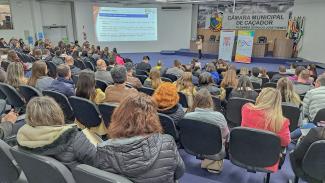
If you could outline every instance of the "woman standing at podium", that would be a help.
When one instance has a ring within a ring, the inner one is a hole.
[[[202,58],[202,54],[203,40],[202,36],[200,36],[202,35],[198,36],[198,39],[196,43],[198,51],[199,57],[200,60]]]

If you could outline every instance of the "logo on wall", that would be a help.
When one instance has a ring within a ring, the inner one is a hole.
[[[210,18],[210,27],[209,25],[210,30],[214,31],[215,32],[219,32],[221,30],[222,26],[222,16],[218,15],[218,13],[214,13],[216,14],[214,16]]]

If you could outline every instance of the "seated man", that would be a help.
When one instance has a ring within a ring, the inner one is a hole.
[[[261,87],[262,85],[262,79],[258,77],[259,73],[260,73],[260,69],[257,67],[253,67],[251,71],[252,73],[250,77],[249,78],[250,81],[256,83],[260,84]]]
[[[114,85],[110,85],[106,88],[105,93],[106,97],[104,101],[104,102],[119,103],[129,95],[137,92],[137,90],[133,88],[129,88],[125,86],[126,78],[127,80],[127,75],[126,68],[123,66],[116,66],[111,70],[111,74],[114,82]]]
[[[277,82],[280,78],[284,77],[288,77],[288,74],[286,72],[286,67],[284,65],[280,65],[279,68],[279,73],[274,75],[271,80],[271,82]]]
[[[71,74],[70,67],[67,65],[62,64],[57,67],[57,73],[58,77],[54,80],[53,79],[52,83],[48,89],[52,91],[55,91],[63,94],[67,96],[67,97],[74,96],[75,94],[75,89],[73,81],[71,79]]]
[[[125,81],[131,85],[136,88],[140,88],[142,87],[142,83],[141,82],[138,78],[133,76],[133,64],[129,62],[128,61],[125,65],[127,72],[127,81]]]
[[[52,62],[57,66],[61,64],[64,64],[64,62],[62,58],[59,56],[61,56],[61,52],[62,51],[59,50],[55,51],[55,55],[52,59]]]
[[[70,68],[72,76],[73,75],[75,75],[80,74],[78,73],[82,70],[74,65],[74,60],[72,56],[66,56],[65,59],[66,66],[67,64]]]
[[[294,84],[295,92],[299,95],[305,94],[306,93],[310,90],[314,88],[311,83],[309,71],[306,69],[304,70],[302,70],[299,75],[297,80]]]
[[[137,64],[136,66],[136,70],[147,71],[145,72],[149,73],[151,69],[151,65],[149,63],[150,59],[149,56],[144,56],[142,62]]]
[[[180,77],[181,77],[184,71],[182,69],[181,62],[177,60],[174,60],[174,67],[170,68],[166,71],[166,74],[170,74],[176,76],[178,80]]]
[[[114,83],[113,79],[112,78],[111,74],[108,70],[107,72],[107,67],[106,63],[103,59],[99,59],[96,63],[97,67],[97,71],[95,73],[95,79],[101,80],[106,82],[107,83]]]
[[[304,98],[303,103],[303,108],[304,116],[308,117],[310,121],[313,121],[316,115],[319,110],[325,108],[325,75],[320,75],[322,76],[319,76],[315,83],[315,89],[313,89],[307,92]]]

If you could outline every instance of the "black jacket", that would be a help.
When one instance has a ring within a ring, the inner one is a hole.
[[[305,173],[302,168],[302,162],[305,155],[312,143],[313,143],[320,140],[325,140],[325,128],[323,127],[319,127],[315,128],[312,128],[296,148],[290,155],[290,159],[292,167],[292,168],[297,176],[309,182],[316,183],[321,183],[321,181],[318,181],[314,179]]]

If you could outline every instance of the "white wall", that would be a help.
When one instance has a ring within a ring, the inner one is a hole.
[[[135,5],[131,7],[154,7],[158,8],[158,41],[132,42],[115,42],[97,43],[95,37],[94,23],[93,19],[92,10],[93,3],[87,2],[83,2],[75,1],[75,14],[78,40],[83,43],[83,26],[85,26],[85,31],[87,35],[87,40],[92,44],[98,44],[103,47],[104,46],[108,46],[111,48],[116,47],[119,52],[123,53],[130,52],[128,53],[139,52],[158,52],[162,50],[177,50],[181,48],[189,48],[191,36],[192,5],[178,5],[182,7],[182,9],[178,11],[162,11],[160,5]],[[120,6],[122,5],[106,4],[99,4],[105,6]]]
[[[305,34],[303,38],[303,46],[298,56],[313,61],[321,62],[325,63],[325,58],[324,54],[325,50],[325,23],[324,19],[325,15],[325,0],[296,0],[295,3],[293,12],[294,16],[305,16]]]

